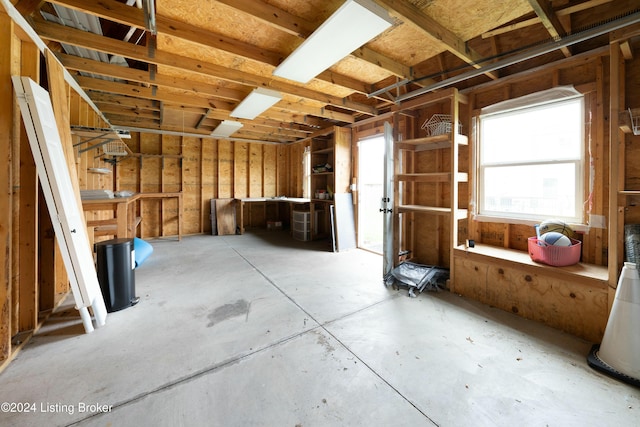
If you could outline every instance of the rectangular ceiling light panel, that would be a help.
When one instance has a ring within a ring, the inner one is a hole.
[[[262,88],[255,88],[230,114],[231,117],[242,118],[252,120],[275,104],[282,98],[280,93],[275,91]]]
[[[230,136],[238,130],[244,125],[239,122],[228,120],[223,120],[213,131],[211,135],[216,137],[220,137],[222,138]]]
[[[384,8],[369,0],[348,0],[335,12],[289,56],[273,71],[274,75],[303,83],[307,83],[313,78],[345,57],[390,27],[394,22]]]

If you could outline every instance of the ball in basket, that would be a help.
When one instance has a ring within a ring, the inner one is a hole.
[[[552,232],[547,232],[540,236],[540,240],[544,242],[548,245],[559,246],[571,246],[572,244],[570,238],[563,234],[555,231],[550,231]]]
[[[563,234],[571,239],[574,235],[574,230],[567,224],[561,220],[553,219],[542,221],[539,226],[539,231],[540,235],[550,232],[557,232]]]

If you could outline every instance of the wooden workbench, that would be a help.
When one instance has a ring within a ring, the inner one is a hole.
[[[259,197],[261,198],[254,197],[252,198],[237,198],[236,200],[238,204],[237,208],[238,226],[241,234],[244,234],[244,207],[247,203],[250,209],[252,204],[262,204],[262,209],[266,211],[266,203],[288,203],[290,208],[289,210],[290,214],[290,222],[292,219],[293,205],[302,205],[310,203],[310,199],[304,198],[282,197]]]
[[[112,235],[116,238],[132,238],[136,236],[136,230],[137,226],[140,222],[140,218],[135,215],[135,201],[146,199],[159,199],[176,198],[178,201],[178,240],[181,240],[182,233],[183,211],[183,200],[181,192],[173,192],[169,193],[138,193],[128,197],[119,197],[99,199],[90,199],[82,200],[83,211],[113,211],[113,218],[101,220],[87,220],[87,227],[93,227],[96,231],[95,235]]]

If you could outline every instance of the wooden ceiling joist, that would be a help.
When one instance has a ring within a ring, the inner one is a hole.
[[[558,17],[553,10],[551,3],[547,0],[528,0],[531,6],[545,28],[554,39],[559,39],[566,35],[566,32],[561,23]],[[561,50],[566,57],[572,56],[568,47],[562,47]]]
[[[204,30],[193,25],[163,16],[156,15],[156,28],[159,33],[217,49],[248,59],[276,67],[284,58],[287,53],[274,52],[219,34]],[[82,0],[55,0],[56,4],[79,10],[125,25],[144,29],[145,25],[144,15],[136,8],[125,5],[114,0],[103,0],[99,2],[86,2]],[[271,25],[282,27],[274,23],[282,22],[291,15],[284,11],[268,5],[260,1],[245,1],[237,1],[222,2],[240,10],[251,13],[260,13],[265,9],[275,15],[264,14],[263,19]],[[375,52],[367,48],[360,48],[354,55],[391,73],[408,77],[411,72],[410,67],[404,66],[397,61]],[[341,79],[325,80],[321,74],[317,78],[335,84],[350,84],[344,88],[358,90],[359,83],[345,77]],[[304,21],[304,37],[308,36],[313,30],[308,30],[312,24]],[[288,27],[296,26],[294,22],[303,23],[304,20],[296,20],[290,17]],[[127,10],[135,11],[128,17]]]
[[[486,38],[494,37],[498,35],[524,28],[541,23],[540,17],[536,15],[536,17],[528,19],[512,24],[511,24],[483,33],[481,37]],[[612,2],[614,0],[587,0],[585,2],[575,5],[555,10],[555,14],[559,17],[567,16],[582,11],[604,4]]]
[[[144,47],[73,29],[56,24],[48,23],[41,20],[35,20],[34,26],[42,38],[107,53],[158,65],[168,66],[179,70],[198,73],[207,76],[214,76],[221,79],[253,87],[265,87],[293,95],[321,102],[368,115],[376,115],[376,108],[369,105],[355,102],[288,83],[236,70],[163,51],[157,51],[154,57],[149,57]]]
[[[464,0],[373,0],[395,18],[393,26],[305,84],[273,76],[271,70],[320,27],[323,20],[343,1],[267,0],[155,0],[161,14],[126,4],[124,0],[101,0],[97,3],[84,0],[17,0],[12,2],[33,28],[28,28],[59,53],[57,57],[69,73],[68,82],[116,126],[145,129],[153,133],[174,132],[206,136],[255,88],[268,88],[282,93],[282,99],[253,120],[240,119],[244,126],[237,134],[242,141],[290,142],[307,138],[312,132],[318,135],[336,125],[355,125],[373,118],[380,121],[398,102],[451,85],[482,87],[487,80],[505,82],[531,59],[531,68],[545,63],[559,63],[556,51],[562,49],[565,55],[581,56],[584,51],[606,43],[605,37],[589,36],[592,27],[606,28],[599,23],[616,21],[618,26],[607,26],[610,41],[618,44],[623,58],[632,59],[640,25],[636,24],[637,5],[630,0],[511,0],[474,3],[472,7]],[[130,68],[86,58],[97,52],[124,58]],[[563,39],[545,49],[517,54],[549,36]],[[513,37],[491,37],[517,30]],[[59,13],[64,25],[52,22]],[[142,36],[133,41],[128,35],[132,32]],[[415,74],[433,78],[416,79]]]
[[[425,14],[417,7],[410,3],[402,0],[379,0],[385,7],[402,16],[416,25],[435,40],[440,43],[453,54],[465,62],[477,69],[482,68],[483,57],[474,50],[468,47],[466,43],[456,35],[436,21]],[[499,78],[494,72],[489,72],[485,74],[493,80]]]

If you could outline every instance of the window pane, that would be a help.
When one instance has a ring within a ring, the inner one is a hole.
[[[569,222],[581,222],[584,193],[583,173],[584,161],[584,99],[577,97],[480,116],[478,214],[496,217],[531,220],[540,220],[556,216]]]
[[[566,217],[573,218],[577,217],[575,196],[576,188],[576,163],[555,164],[497,167],[484,167],[482,180],[483,190],[480,214],[511,213],[517,213],[519,217]]]
[[[483,164],[490,164],[532,162],[550,160],[578,160],[581,155],[583,116],[581,98],[503,113],[488,116],[481,119],[481,155]]]

